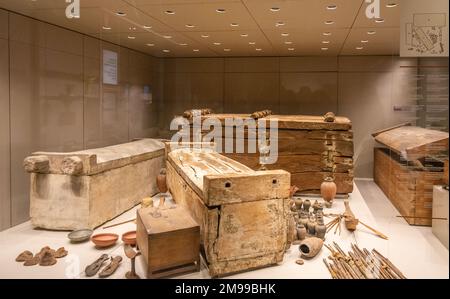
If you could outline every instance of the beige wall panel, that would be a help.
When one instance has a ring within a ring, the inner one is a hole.
[[[276,73],[279,72],[279,59],[281,58],[275,57],[244,57],[240,58],[225,58],[225,72],[237,73],[260,72],[272,72]]]
[[[259,110],[270,109],[275,113],[279,113],[279,73],[225,73],[224,112],[243,113],[251,113]]]
[[[28,219],[28,210],[29,206],[28,191],[29,184],[28,177],[24,172],[22,165],[23,158],[32,152],[37,150],[58,151],[70,151],[83,149],[83,61],[81,56],[40,48],[20,42],[10,42],[11,54],[10,58],[11,76],[11,133],[11,178],[12,222],[13,226]]]
[[[407,66],[412,66],[417,65],[416,59],[406,58],[402,58],[395,56],[343,56],[339,58],[339,71],[342,72],[350,71],[351,72],[372,72],[393,71],[398,65]]]
[[[280,114],[287,114],[320,115],[322,115],[329,111],[332,111],[336,113],[338,104],[337,93],[337,72],[318,72],[316,73],[282,73],[280,82]]]
[[[280,57],[280,72],[316,72],[333,71],[337,71],[338,67],[338,57]]]
[[[9,28],[8,23],[8,12],[4,10],[0,9],[0,39],[8,39],[8,32]]]
[[[45,36],[46,24],[33,19],[12,13],[10,13],[9,18],[10,40],[29,44],[37,46],[45,47]]]
[[[223,72],[224,68],[224,59],[220,58],[170,58],[164,60],[164,71],[173,73],[174,72],[180,73],[187,72],[196,72],[200,73],[209,72]]]
[[[3,31],[1,39],[0,37],[0,231],[10,226],[10,156],[10,137],[9,114],[9,56],[8,41],[2,37],[7,37],[7,31],[5,36]],[[7,20],[7,14],[3,14],[0,9],[0,24],[4,23],[5,17]]]

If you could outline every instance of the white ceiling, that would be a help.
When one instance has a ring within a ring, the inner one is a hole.
[[[252,56],[354,55],[395,55],[399,53],[399,18],[400,0],[381,0],[381,17],[385,21],[380,23],[366,17],[365,12],[367,5],[364,0],[167,0],[81,0],[81,9],[80,18],[68,19],[65,15],[65,9],[68,4],[63,0],[0,0],[0,7],[105,40],[159,57]],[[387,8],[386,4],[399,3],[396,7]],[[328,9],[328,5],[335,5],[336,9],[332,10]],[[118,16],[116,12],[124,12],[126,16]],[[327,21],[335,21],[330,25],[324,24]],[[370,36],[367,31],[376,31]],[[221,13],[216,10],[223,9],[226,11]],[[332,33],[325,37],[324,32]],[[285,24],[277,26],[277,22]],[[167,11],[175,12],[168,15]],[[277,11],[270,10],[277,7]]]

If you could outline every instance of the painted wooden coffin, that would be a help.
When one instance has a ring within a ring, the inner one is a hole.
[[[94,228],[119,215],[139,203],[142,198],[154,195],[158,192],[156,186],[156,177],[165,162],[164,156],[165,146],[163,142],[155,139],[143,139],[138,141],[106,147],[67,153],[37,152],[28,157],[24,161],[24,169],[31,174],[30,195],[30,214],[32,224],[37,227],[56,230],[73,230],[81,228]]]
[[[226,136],[226,130],[232,128],[229,121],[234,119],[251,120],[265,120],[266,135],[270,140],[270,133],[271,121],[276,121],[278,126],[278,137],[273,139],[278,143],[278,158],[276,163],[267,165],[267,169],[282,169],[291,173],[291,182],[299,188],[301,193],[319,193],[321,184],[326,177],[330,176],[334,177],[338,193],[343,194],[351,193],[353,189],[353,158],[354,150],[352,124],[348,118],[336,116],[327,122],[323,116],[289,115],[265,115],[264,111],[251,114],[217,114],[207,113],[201,117],[203,123],[208,120],[217,119],[222,123],[222,142],[215,142],[220,145],[219,152],[255,170],[260,168],[260,150],[258,144],[255,151],[251,150],[250,145],[258,135],[258,122],[255,128],[244,127],[244,135],[235,134]],[[242,142],[245,149],[241,152],[237,152],[237,142]],[[226,150],[227,141],[234,143],[232,152]],[[212,131],[203,128],[201,132],[203,137]],[[195,126],[191,118],[191,128]],[[190,117],[189,113],[184,117]]]
[[[182,148],[169,150],[166,163],[168,187],[176,202],[186,207],[200,226],[202,250],[208,265],[210,275],[214,277],[221,276],[275,264],[282,261],[287,242],[287,221],[290,180],[290,174],[282,170],[254,171],[247,167],[212,150]]]
[[[431,226],[432,220],[433,185],[444,184],[444,161],[448,156],[448,133],[406,125],[386,129],[373,134],[376,141],[386,147],[374,149],[374,180],[409,224]]]

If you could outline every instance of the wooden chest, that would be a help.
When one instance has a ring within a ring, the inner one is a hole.
[[[272,139],[278,143],[278,160],[273,164],[266,165],[268,169],[282,169],[291,173],[291,183],[299,188],[301,193],[320,193],[320,185],[327,176],[334,176],[337,187],[337,192],[341,194],[351,193],[353,189],[353,157],[354,151],[352,125],[350,119],[343,117],[335,117],[334,121],[328,122],[321,116],[287,115],[270,115],[257,120],[256,128],[245,126],[243,136],[236,133],[227,136],[226,130],[232,128],[228,132],[233,132],[232,124],[233,120],[238,118],[244,120],[244,123],[255,120],[252,116],[247,114],[208,114],[202,116],[202,121],[217,119],[222,123],[222,140],[215,143],[221,145],[217,150],[221,153],[255,170],[259,169],[260,152],[258,144],[256,148],[256,152],[251,149],[251,142],[261,142],[258,133],[258,121],[265,121],[266,135],[270,140],[270,133],[271,121],[276,121],[278,126],[278,135]],[[234,143],[232,152],[225,150],[226,142]],[[244,145],[244,150],[240,152],[235,144],[241,141]],[[203,137],[212,131],[202,129]],[[191,119],[192,126],[195,126]]]
[[[409,126],[401,126],[373,134],[376,140],[388,148],[374,148],[374,180],[409,224],[431,226],[432,220],[432,204],[433,186],[442,184],[444,176],[442,155],[448,155],[448,133],[435,131]]]
[[[130,209],[140,202],[142,198],[151,196],[157,193],[156,182],[156,177],[166,161],[164,156],[165,150],[164,143],[154,139],[144,139],[114,146],[67,153],[38,152],[26,158],[24,162],[25,170],[31,173],[30,194],[30,209],[31,223],[35,226],[48,229],[59,230],[73,230],[83,228],[94,228],[108,221]]]
[[[167,166],[167,180],[170,192],[177,203],[187,207],[194,219],[200,224],[202,251],[208,264],[209,272],[212,277],[222,276],[278,263],[282,261],[287,242],[287,221],[290,180],[290,174],[284,170],[254,171],[243,165],[211,150],[201,149],[184,149],[172,150],[168,153]]]
[[[137,210],[137,244],[147,264],[147,278],[153,278],[166,277],[188,272],[200,271],[200,230],[199,225],[195,222],[186,209],[180,206],[159,209],[151,207]]]

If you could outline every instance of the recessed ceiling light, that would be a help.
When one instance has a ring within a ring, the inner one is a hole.
[[[172,37],[173,36],[167,35],[162,36],[166,39],[171,39]]]
[[[239,35],[242,37],[248,37],[248,34],[244,33]]]
[[[193,49],[193,52],[199,52],[201,50],[197,49]]]
[[[270,11],[275,12],[281,11],[280,10],[280,8],[278,7],[274,7],[270,8]]]
[[[238,27],[240,25],[237,23],[231,23],[230,26],[234,27]]]
[[[225,10],[227,9],[220,8],[216,9],[216,12],[220,13],[224,13],[227,11]]]
[[[281,37],[282,36],[286,37],[289,36],[289,33],[281,33]]]
[[[200,36],[203,38],[207,38],[210,36],[206,34],[204,34]]]
[[[187,46],[189,44],[185,43],[181,43],[178,45],[183,46]]]
[[[361,43],[368,43],[370,41],[368,40],[361,40]]]
[[[367,34],[372,35],[376,34],[376,31],[368,31]]]
[[[255,45],[257,43],[252,41],[248,43],[251,45]]]
[[[128,36],[128,39],[136,39],[136,37],[134,36]]]
[[[285,24],[285,23],[281,21],[277,21],[279,22],[276,22],[275,26],[279,27],[280,26],[284,26]]]
[[[227,52],[231,51],[231,49],[225,48],[224,51]]]
[[[164,51],[162,52],[168,53],[171,51],[167,49],[165,49],[161,51]]]
[[[321,49],[322,51],[326,51],[330,48],[324,47],[322,47]]]
[[[133,31],[137,29],[136,27],[132,26],[133,27],[129,27],[129,30]]]
[[[329,20],[324,22],[326,25],[330,25],[334,24],[334,21]]]
[[[288,48],[289,51],[294,51],[296,49],[294,48]]]
[[[150,47],[152,47],[156,44],[151,43],[147,43],[146,45]]]
[[[375,22],[378,23],[383,23],[384,21],[384,19],[383,18],[382,18],[375,19]]]
[[[288,44],[292,44],[294,42],[290,41],[286,41],[283,43]]]
[[[361,50],[365,48],[363,47],[357,47],[355,49],[357,50]]]
[[[332,5],[328,5],[326,8],[328,9],[326,10],[336,10],[337,8],[337,6],[333,4]]]
[[[111,30],[112,28],[107,26],[103,26],[102,29],[105,30]]]
[[[324,44],[329,44],[331,42],[329,41],[325,40],[321,42]]]
[[[122,12],[116,12],[117,17],[118,16],[122,16],[120,17],[126,16],[126,13]]]
[[[329,36],[333,34],[330,32],[323,32],[324,37],[325,36]]]
[[[390,3],[386,4],[387,9],[388,8],[392,8],[397,6],[399,4],[395,3]]]
[[[188,28],[193,28],[196,26],[192,24],[186,24],[185,26]]]
[[[221,45],[221,43],[219,42],[215,42],[212,44],[217,45]]]
[[[261,48],[257,48],[254,50],[258,51],[262,51],[262,49]]]
[[[166,10],[165,13],[171,15],[175,14],[175,11],[170,10]]]
[[[152,27],[153,26],[144,25],[143,28],[146,29],[151,29]]]

